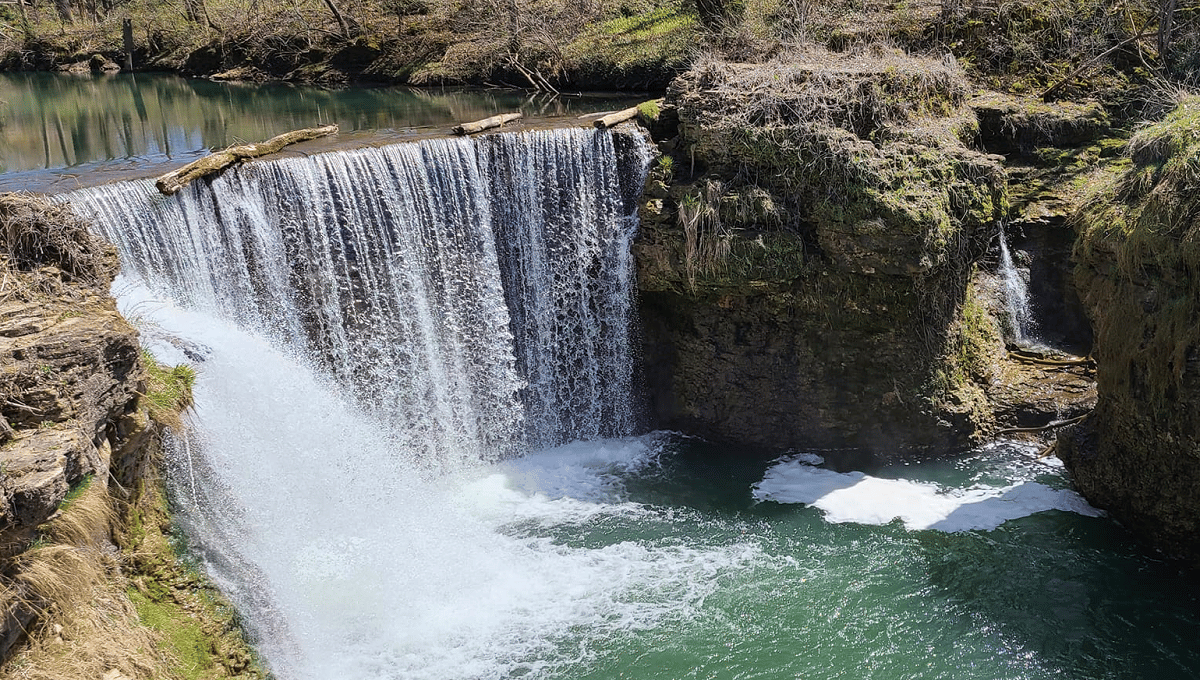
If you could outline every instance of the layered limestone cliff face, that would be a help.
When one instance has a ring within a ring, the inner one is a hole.
[[[66,208],[15,195],[5,195],[0,203],[0,246],[3,289],[0,294],[0,437],[3,474],[0,478],[0,557],[9,557],[24,548],[38,525],[51,518],[70,489],[89,476],[98,476],[105,485],[114,453],[123,454],[132,432],[141,429],[126,422],[136,410],[138,393],[145,389],[136,332],[117,312],[107,289],[118,266],[114,249],[87,233],[86,225]]]
[[[0,194],[0,425],[0,676],[60,680],[91,678],[146,680],[202,673],[204,677],[262,677],[226,603],[197,575],[182,568],[167,537],[171,527],[161,480],[161,423],[178,423],[178,411],[188,403],[193,372],[186,368],[166,369],[141,354],[137,332],[120,316],[108,291],[117,267],[116,250],[90,233],[87,224],[66,207],[29,195]]]
[[[1077,485],[1090,502],[1109,511],[1113,517],[1172,554],[1200,561],[1200,418],[1200,240],[1200,202],[1194,187],[1200,178],[1200,147],[1194,133],[1200,126],[1200,99],[1188,98],[1163,121],[1142,129],[1129,143],[1132,164],[1119,165],[1095,191],[1095,200],[1080,213],[1076,279],[1095,331],[1099,400],[1094,415],[1085,423],[1059,437],[1059,450]]]
[[[144,439],[145,423],[131,423],[143,378],[136,333],[119,315],[107,290],[117,267],[115,251],[87,233],[86,225],[65,208],[32,198],[9,194],[0,198],[0,388],[0,553],[5,569],[0,614],[0,659],[21,636],[49,602],[25,579],[19,557],[39,535],[39,528],[58,516],[69,491],[93,479],[99,488],[109,485],[111,465],[124,466]]]
[[[1000,338],[972,312],[968,288],[973,266],[992,240],[1007,203],[1002,159],[971,149],[979,127],[967,101],[968,83],[956,65],[878,50],[862,54],[815,51],[780,63],[751,65],[704,61],[672,84],[655,130],[669,156],[652,171],[635,253],[638,261],[649,387],[658,423],[710,437],[776,448],[796,446],[858,447],[891,457],[907,450],[963,445],[991,416],[980,386]]]

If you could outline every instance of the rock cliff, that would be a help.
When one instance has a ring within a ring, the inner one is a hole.
[[[0,246],[3,289],[0,294],[0,402],[3,475],[0,479],[0,540],[5,548],[0,557],[8,557],[23,549],[38,526],[53,515],[68,492],[86,477],[98,475],[105,485],[113,452],[125,448],[123,419],[135,411],[144,378],[136,332],[119,315],[107,290],[118,266],[114,249],[88,233],[85,223],[64,207],[8,194],[0,202]]]
[[[199,576],[183,569],[166,537],[171,527],[161,480],[161,423],[178,422],[178,410],[188,403],[192,373],[185,367],[172,370],[158,366],[140,350],[137,332],[119,314],[108,290],[118,265],[114,248],[91,234],[86,223],[68,207],[31,196],[0,194],[0,425],[0,662],[24,678],[66,680],[77,678],[144,679],[175,677],[181,664],[208,677],[261,677],[226,604]]]
[[[1200,98],[1186,98],[1165,120],[1141,129],[1129,143],[1131,162],[1118,164],[1098,181],[1092,200],[1079,215],[1076,278],[1094,328],[1099,398],[1094,417],[1059,438],[1060,453],[1083,494],[1094,504],[1109,511],[1112,516],[1172,554],[1200,561],[1200,416],[1200,239],[1200,202],[1194,189],[1200,166],[1200,146],[1194,133],[1200,126]]]
[[[659,423],[712,437],[776,448],[805,445],[864,448],[891,457],[907,450],[964,445],[990,416],[976,380],[999,338],[973,319],[967,292],[974,264],[992,241],[1007,204],[1002,159],[971,149],[979,128],[967,101],[968,83],[956,65],[877,49],[870,53],[810,52],[784,62],[752,65],[705,61],[672,83],[660,121],[677,115],[677,136],[663,145],[669,156],[652,172],[637,251],[652,408]]]

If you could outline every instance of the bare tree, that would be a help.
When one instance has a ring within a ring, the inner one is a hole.
[[[349,40],[352,36],[349,24],[337,5],[333,0],[324,0],[324,2],[337,22],[343,37]]]
[[[1177,0],[1161,0],[1159,26],[1158,41],[1157,45],[1161,59],[1165,63],[1169,63],[1170,59],[1170,50],[1173,30],[1174,28],[1174,16],[1177,6]]]

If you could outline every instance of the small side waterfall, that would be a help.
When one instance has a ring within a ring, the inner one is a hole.
[[[353,389],[363,407],[389,422],[410,452],[473,459],[576,439],[627,434],[636,428],[630,344],[633,295],[629,243],[636,230],[635,190],[640,190],[649,157],[647,144],[635,133],[566,129],[389,146],[247,165],[208,183],[195,182],[170,200],[157,195],[148,182],[121,183],[76,192],[69,198],[83,210],[94,214],[103,234],[118,245],[126,271],[190,308],[220,315],[288,347]]]
[[[1010,321],[1014,342],[1021,347],[1037,343],[1036,324],[1030,304],[1028,286],[1022,274],[1016,267],[1009,249],[1003,224],[1001,224],[999,235],[1000,259],[999,273],[1003,281],[1006,310]]]

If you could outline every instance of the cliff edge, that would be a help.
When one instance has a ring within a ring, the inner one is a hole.
[[[1187,97],[1163,120],[1141,129],[1129,142],[1130,161],[1117,166],[1096,188],[1093,199],[1078,216],[1076,281],[1094,327],[1099,401],[1093,416],[1085,423],[1059,437],[1059,451],[1082,493],[1093,503],[1170,554],[1200,561],[1200,416],[1200,199],[1194,187],[1200,179],[1200,97]]]

